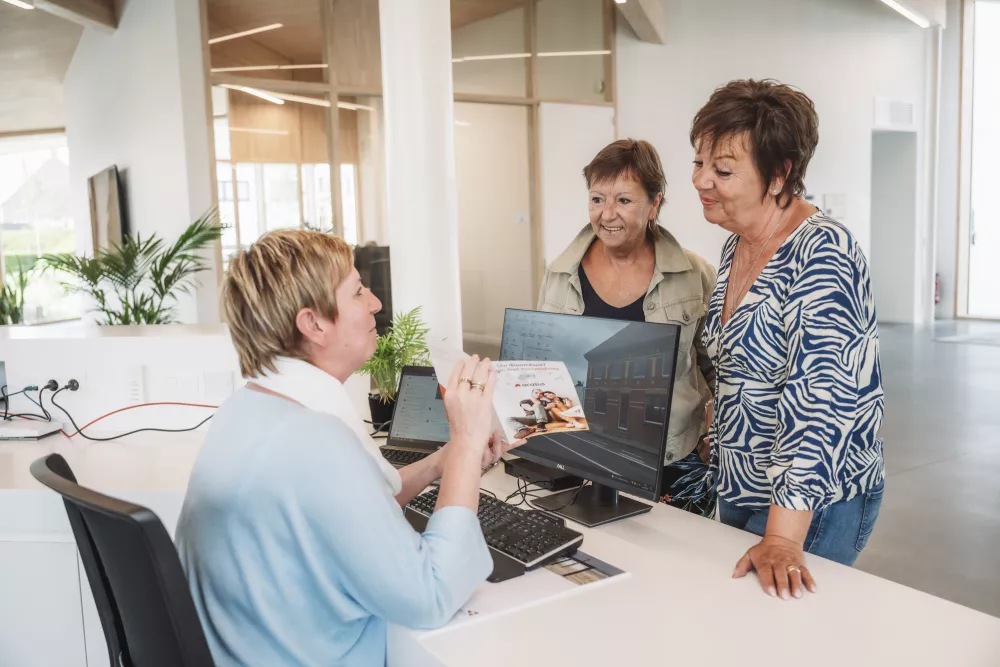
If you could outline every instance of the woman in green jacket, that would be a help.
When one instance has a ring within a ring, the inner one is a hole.
[[[665,322],[680,324],[681,330],[667,438],[661,494],[664,502],[710,517],[715,511],[715,490],[707,476],[707,446],[702,442],[705,435],[705,407],[714,392],[714,370],[701,341],[701,333],[717,274],[704,259],[684,249],[668,231],[657,224],[666,184],[658,153],[648,142],[624,139],[606,146],[583,171],[589,190],[589,223],[546,271],[537,310],[634,321]]]

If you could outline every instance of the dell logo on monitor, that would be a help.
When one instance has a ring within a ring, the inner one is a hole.
[[[561,464],[556,464],[556,467],[561,470],[565,470],[565,466]]]

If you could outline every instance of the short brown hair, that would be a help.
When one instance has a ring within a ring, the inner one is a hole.
[[[792,87],[770,79],[760,80],[735,80],[715,90],[709,100],[694,117],[690,137],[691,144],[696,147],[699,140],[709,142],[708,147],[712,151],[719,141],[746,138],[746,146],[764,183],[762,200],[766,198],[771,182],[776,178],[786,178],[777,198],[778,205],[783,208],[791,204],[792,199],[805,193],[804,177],[819,140],[818,129],[818,117],[813,102],[803,93]],[[786,175],[786,164],[790,165]]]
[[[658,194],[665,194],[667,184],[661,162],[656,149],[646,140],[622,139],[605,146],[582,171],[589,189],[595,183],[613,181],[624,175],[638,181],[642,186],[651,202],[655,200]],[[659,216],[663,203],[663,198],[657,206],[655,221]],[[656,224],[650,226],[650,232],[656,233]]]
[[[264,370],[275,371],[274,361],[279,356],[304,358],[301,334],[296,325],[297,313],[304,308],[312,308],[331,321],[336,321],[337,313],[335,291],[353,270],[353,255],[351,247],[341,239],[326,233],[295,229],[283,229],[266,233],[248,248],[237,253],[232,259],[222,286],[222,306],[238,356],[242,375],[248,378],[262,375]]]

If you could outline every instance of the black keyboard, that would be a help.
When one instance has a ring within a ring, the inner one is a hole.
[[[421,460],[428,456],[430,452],[425,452],[397,449],[389,447],[385,447],[380,449],[382,456],[389,462],[395,466],[405,466]]]
[[[560,519],[537,511],[526,511],[508,504],[484,493],[480,493],[478,517],[487,545],[491,548],[522,564],[527,570],[556,557],[572,553],[582,544],[583,535],[565,527]],[[429,518],[433,512],[438,498],[438,489],[433,489],[416,497],[405,508]]]

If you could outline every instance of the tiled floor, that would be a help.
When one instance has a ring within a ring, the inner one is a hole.
[[[887,473],[886,492],[879,520],[867,548],[856,565],[859,569],[1000,617],[1000,346],[935,342],[933,337],[967,333],[1000,335],[1000,324],[972,322],[938,324],[935,330],[882,325],[880,346],[886,399],[886,418],[880,435],[884,438]]]

